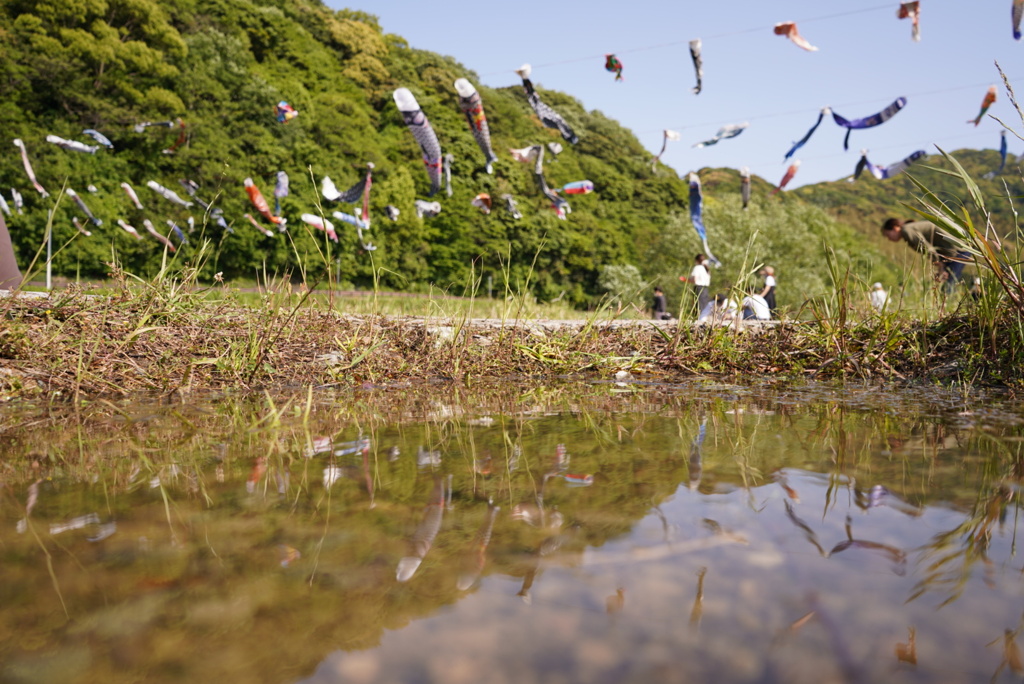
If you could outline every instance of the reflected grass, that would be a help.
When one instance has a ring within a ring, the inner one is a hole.
[[[94,641],[128,658],[136,643],[147,655],[106,681],[128,681],[147,669],[150,681],[164,681],[157,665],[260,681],[280,680],[267,639],[289,652],[289,667],[309,671],[332,649],[378,648],[384,634],[459,604],[469,590],[485,601],[496,589],[529,594],[536,612],[555,596],[571,611],[583,604],[599,620],[607,596],[623,586],[627,599],[615,618],[629,636],[646,566],[622,564],[636,556],[671,559],[673,580],[685,579],[671,610],[677,620],[679,604],[711,635],[721,634],[721,611],[727,587],[775,536],[819,534],[824,549],[843,539],[840,521],[822,530],[826,516],[841,519],[847,508],[858,515],[856,541],[876,540],[861,503],[874,483],[883,482],[916,507],[947,506],[968,520],[985,519],[992,484],[1017,472],[1021,423],[1016,407],[984,401],[993,410],[983,429],[961,414],[963,397],[957,392],[882,393],[870,385],[759,389],[717,382],[659,386],[541,382],[470,389],[445,384],[420,389],[193,394],[186,403],[158,397],[41,405],[2,423],[9,454],[0,465],[0,517],[13,522],[25,515],[25,487],[38,479],[43,487],[31,521],[37,526],[74,625],[55,633],[33,617],[62,611],[38,544],[4,526],[5,576],[33,596],[32,604],[13,602],[0,620],[40,639],[43,653]],[[420,523],[436,477],[453,481],[453,508],[411,582],[395,583],[395,567]],[[120,523],[118,533],[98,547],[71,533],[46,536],[46,525],[94,509]],[[481,575],[484,588],[459,589],[468,564],[475,566],[490,499],[504,509],[494,520]],[[858,562],[878,561],[856,547],[831,559],[808,548],[818,568],[854,580]],[[561,532],[509,518],[513,506],[537,503],[541,493],[544,506],[565,518]],[[772,478],[784,470],[805,504],[803,531],[782,519],[781,502],[793,501]],[[571,471],[595,475],[591,487],[573,487],[551,474],[558,444],[567,444]],[[372,445],[368,455],[311,453],[325,439],[336,445],[366,437]],[[693,490],[692,448],[706,417],[702,478]],[[196,660],[178,661],[161,646],[165,638],[185,647]],[[604,568],[629,567],[606,587],[594,577]],[[440,463],[417,465],[417,447],[441,452]],[[741,553],[718,541],[732,533],[750,541]],[[927,591],[947,599],[944,576],[933,576]],[[325,487],[322,477],[327,467],[340,468],[343,477]],[[654,537],[630,537],[645,518]],[[834,505],[821,512],[812,502],[829,496]],[[575,592],[561,592],[567,576],[579,582]],[[696,517],[680,519],[680,511],[696,503]],[[830,485],[846,489],[848,497],[825,492]],[[134,618],[125,624],[116,610],[130,610]],[[243,665],[221,653],[245,653]],[[956,552],[961,539],[943,539]],[[771,527],[773,514],[787,526]],[[922,643],[930,633],[918,624]]]

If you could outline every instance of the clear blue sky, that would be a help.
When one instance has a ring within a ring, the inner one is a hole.
[[[526,61],[532,64],[534,83],[574,95],[589,110],[598,110],[632,130],[649,150],[658,151],[665,127],[682,132],[682,141],[670,144],[663,160],[682,174],[705,167],[750,167],[752,172],[776,184],[788,167],[782,158],[791,144],[803,136],[825,104],[850,120],[875,113],[902,95],[909,104],[891,120],[876,128],[853,131],[848,153],[841,149],[844,131],[828,117],[810,141],[795,155],[803,164],[789,187],[850,176],[863,147],[874,164],[887,165],[919,149],[998,148],[1000,125],[987,117],[976,127],[966,122],[976,116],[988,85],[998,85],[999,97],[989,112],[1021,132],[1021,122],[1004,90],[993,62],[997,60],[1024,103],[1024,42],[1013,41],[1010,0],[921,0],[921,42],[912,42],[910,19],[897,20],[898,1],[738,0],[717,2],[592,0],[570,4],[524,0],[497,5],[461,0],[434,2],[379,0],[359,6],[339,0],[326,0],[329,6],[364,10],[378,17],[385,32],[401,35],[413,47],[449,55],[477,73],[484,84],[496,88],[520,83],[513,70]],[[750,122],[750,127],[739,136],[703,150],[691,145],[712,136],[721,124]],[[700,95],[691,94],[695,79],[687,44],[693,37],[703,40],[704,88]],[[796,21],[801,34],[820,51],[806,52],[771,30],[780,21]],[[624,64],[623,83],[603,69],[604,53],[616,53]],[[1010,153],[1024,154],[1024,143],[1010,135]]]

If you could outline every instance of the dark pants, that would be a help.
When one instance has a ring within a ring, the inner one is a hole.
[[[955,259],[942,258],[942,264],[947,276],[945,283],[945,288],[947,292],[952,291],[963,278],[962,274],[967,262],[971,259],[970,252],[962,251],[957,254]]]
[[[699,315],[704,309],[711,299],[707,286],[695,286],[695,293],[697,300],[697,314]]]
[[[775,288],[773,287],[764,297],[769,308],[772,318],[776,318],[776,307]]]

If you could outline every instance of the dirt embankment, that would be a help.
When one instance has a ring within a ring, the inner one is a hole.
[[[48,297],[19,297],[0,300],[0,390],[5,398],[43,392],[52,395],[119,395],[141,391],[172,392],[294,386],[391,386],[414,382],[448,381],[470,383],[499,378],[595,374],[612,379],[618,372],[659,381],[702,374],[738,374],[747,377],[842,377],[899,379],[945,377],[974,373],[974,379],[1013,380],[1008,374],[988,365],[968,368],[962,352],[968,345],[953,333],[970,336],[971,325],[950,320],[940,332],[908,325],[879,334],[877,325],[848,326],[840,333],[820,323],[739,324],[734,327],[709,327],[671,321],[627,320],[489,320],[345,315],[310,299],[292,307],[245,307],[227,302],[174,301],[159,293],[94,298],[73,292]]]

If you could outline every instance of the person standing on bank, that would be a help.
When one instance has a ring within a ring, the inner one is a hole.
[[[902,240],[917,251],[930,257],[935,268],[935,279],[944,283],[947,293],[961,280],[964,267],[971,257],[969,252],[964,249],[962,243],[929,221],[905,221],[895,218],[890,218],[882,224],[881,232],[888,239],[895,242]]]
[[[774,268],[770,266],[765,266],[760,273],[764,276],[764,288],[759,294],[766,301],[771,313],[771,318],[777,318],[776,311],[776,298],[775,294],[776,288],[776,281],[774,275]]]
[[[661,288],[655,286],[653,293],[654,293],[652,305],[652,318],[656,320],[670,320],[674,317],[668,311],[666,298]]]
[[[710,273],[707,267],[708,259],[703,253],[695,255],[695,264],[691,272],[691,278],[697,300],[697,308],[698,314],[703,311],[711,300],[709,289],[711,282]]]

